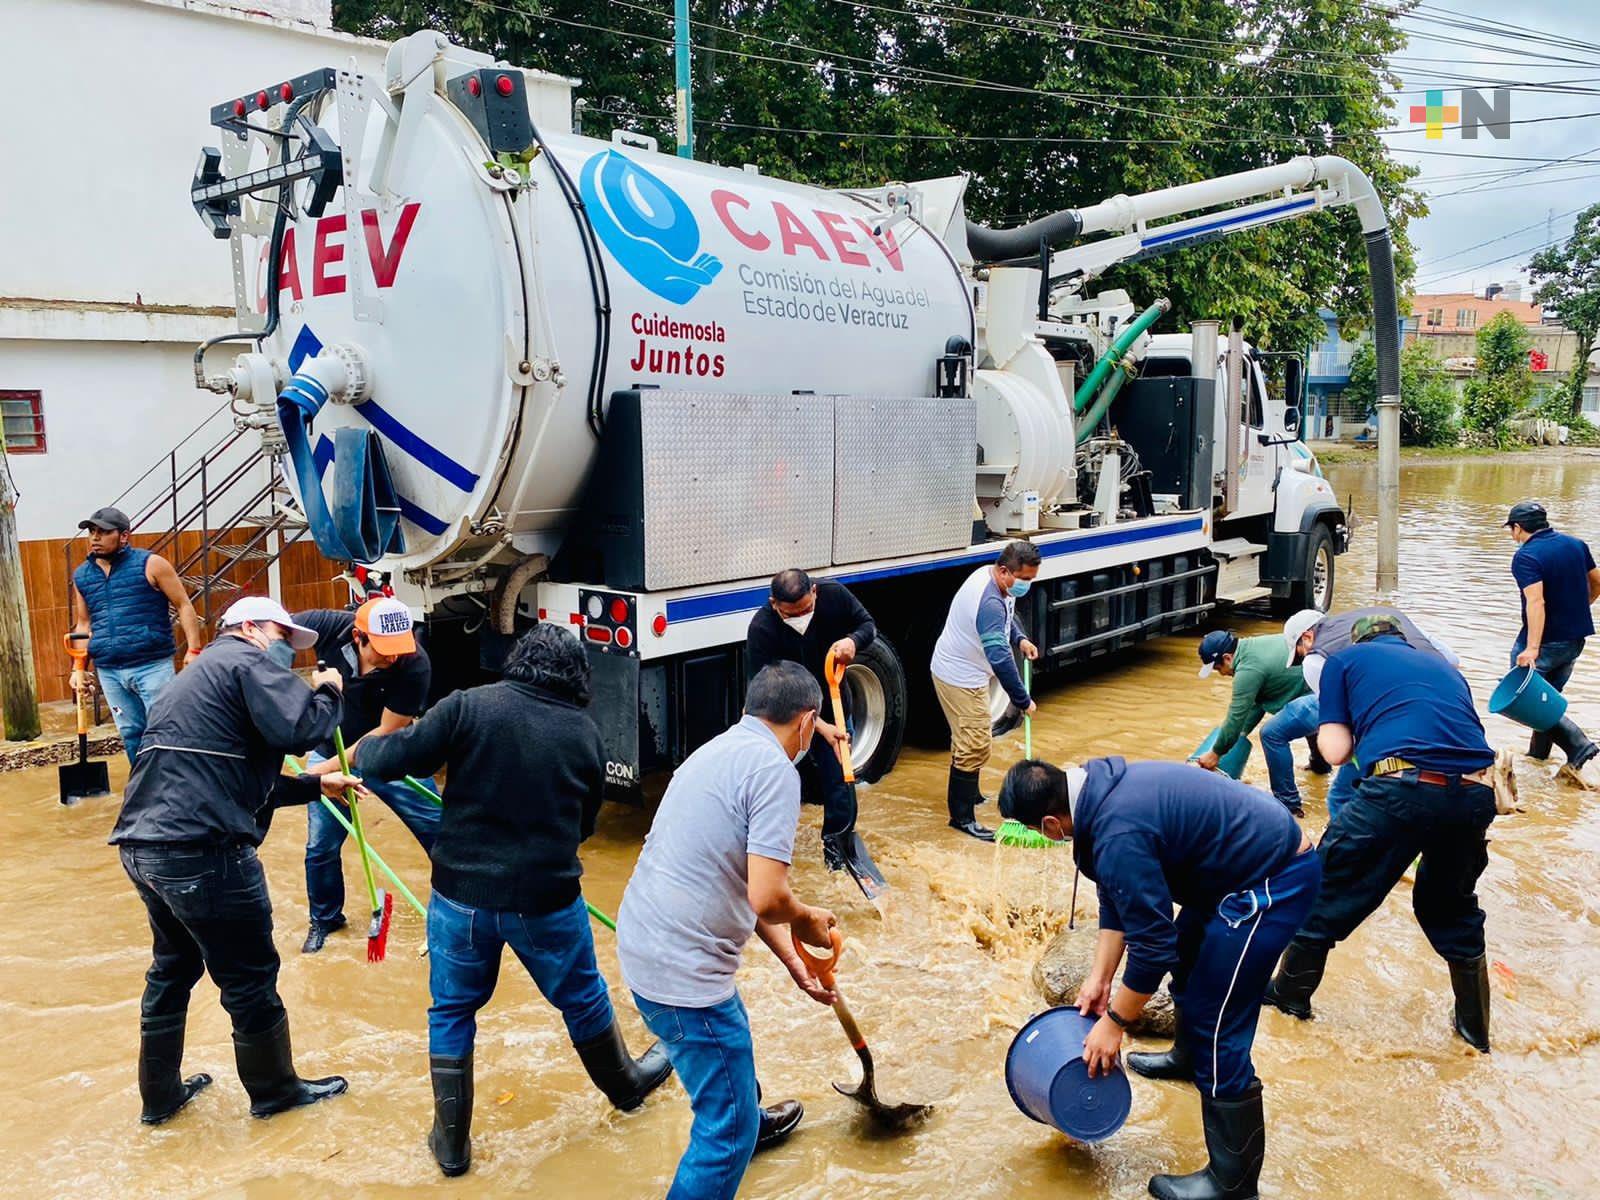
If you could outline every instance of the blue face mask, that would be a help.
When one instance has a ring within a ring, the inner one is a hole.
[[[296,652],[293,647],[286,639],[275,639],[270,642],[266,648],[266,652],[275,663],[287,669],[292,667]]]
[[[1014,599],[1018,599],[1026,595],[1031,588],[1032,584],[1030,580],[1015,579],[1008,592],[1009,596]]]

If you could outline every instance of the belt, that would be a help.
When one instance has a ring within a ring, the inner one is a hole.
[[[1433,786],[1448,786],[1454,779],[1464,783],[1486,784],[1485,771],[1481,770],[1470,773],[1455,775],[1422,768],[1406,760],[1396,757],[1391,757],[1377,761],[1369,773],[1370,777],[1392,777],[1408,772],[1415,772],[1416,781]]]

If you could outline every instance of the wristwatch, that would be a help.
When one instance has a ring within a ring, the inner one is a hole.
[[[1105,1016],[1125,1032],[1128,1031],[1133,1022],[1122,1017],[1113,1008],[1108,1005]]]

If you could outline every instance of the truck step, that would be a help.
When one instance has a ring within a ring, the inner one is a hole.
[[[1242,587],[1241,589],[1231,592],[1219,590],[1217,598],[1219,602],[1229,604],[1237,607],[1260,600],[1269,598],[1274,594],[1270,588],[1258,585]]]
[[[1236,560],[1254,558],[1266,553],[1268,546],[1253,543],[1243,537],[1235,537],[1213,542],[1209,547],[1213,554],[1223,559]]]

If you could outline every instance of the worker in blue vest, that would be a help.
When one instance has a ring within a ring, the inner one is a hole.
[[[1523,622],[1511,653],[1512,666],[1534,669],[1559,692],[1564,690],[1588,638],[1595,633],[1591,607],[1600,596],[1600,572],[1586,542],[1551,528],[1545,507],[1534,501],[1523,501],[1512,506],[1504,523],[1517,547],[1510,568],[1519,590]],[[1562,772],[1587,787],[1600,787],[1600,748],[1569,718],[1564,718],[1553,730],[1532,733],[1527,754],[1540,761],[1548,758],[1554,745],[1562,747],[1572,772]]]
[[[1483,912],[1474,890],[1487,862],[1487,830],[1498,811],[1490,776],[1496,755],[1487,742],[1465,678],[1437,654],[1409,645],[1395,616],[1377,614],[1355,622],[1351,645],[1329,657],[1321,674],[1319,744],[1329,762],[1339,766],[1354,757],[1364,770],[1354,799],[1340,808],[1319,842],[1324,882],[1317,904],[1287,948],[1264,1000],[1300,1020],[1312,1017],[1310,998],[1322,979],[1329,952],[1374,912],[1420,854],[1412,896],[1415,915],[1434,950],[1448,963],[1455,1003],[1455,1031],[1478,1051],[1489,1051],[1489,998]]]
[[[1264,1156],[1265,1130],[1262,1086],[1250,1058],[1264,990],[1277,957],[1313,906],[1322,869],[1310,839],[1283,805],[1265,793],[1221,775],[1175,763],[1134,762],[1108,756],[1064,770],[1034,759],[1012,766],[999,793],[1000,813],[1056,840],[1072,838],[1074,863],[1097,885],[1101,917],[1094,963],[1077,996],[1080,1012],[1101,1017],[1084,1042],[1084,1057],[1091,1077],[1110,1072],[1118,1058],[1125,1033],[1168,974],[1179,1015],[1177,1037],[1167,1053],[1129,1055],[1129,1066],[1146,1077],[1193,1082],[1200,1094],[1208,1164],[1197,1173],[1154,1176],[1148,1190],[1162,1200],[1253,1200]],[[1128,962],[1114,995],[1112,985],[1125,952]]]
[[[131,764],[135,760],[151,704],[175,674],[171,610],[175,610],[186,641],[185,665],[201,652],[199,617],[171,563],[161,556],[130,546],[129,517],[114,507],[101,508],[78,525],[89,534],[89,555],[74,573],[74,634],[89,634],[88,652]],[[70,684],[76,693],[87,684],[83,671],[74,669]]]

